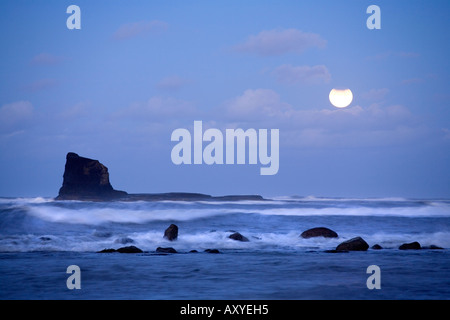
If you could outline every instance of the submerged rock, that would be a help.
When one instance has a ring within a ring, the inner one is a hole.
[[[174,248],[170,247],[164,247],[166,248],[160,247],[159,246],[156,250],[157,253],[177,253],[177,252]]]
[[[317,237],[334,238],[338,237],[338,234],[334,231],[325,227],[315,227],[317,228],[312,228],[305,231],[300,235],[303,238],[307,239],[313,237]]]
[[[217,254],[221,252],[217,249],[207,249],[205,250],[204,251],[204,252],[209,253]]]
[[[100,253],[112,253],[116,252],[123,253],[142,253],[144,252],[140,249],[134,246],[128,246],[126,247],[122,247],[118,249],[108,248],[97,252]]]
[[[405,243],[399,246],[399,249],[402,250],[416,250],[421,249],[421,246],[419,242],[415,241],[416,242],[406,243]]]
[[[57,200],[111,200],[120,198],[125,196],[128,194],[123,191],[114,190],[109,180],[108,168],[97,160],[81,157],[77,153],[69,152],[66,157],[66,161],[62,187],[60,188]]]
[[[438,246],[431,244],[433,245],[427,246],[423,246],[422,249],[436,249],[443,250],[444,248]]]
[[[122,253],[142,253],[144,252],[140,249],[134,246],[126,246],[128,247],[124,247],[117,249],[117,252]]]
[[[360,237],[357,237],[350,239],[339,244],[336,248],[337,251],[366,251],[369,247],[369,246],[365,240]]]
[[[238,232],[236,232],[232,234],[229,237],[229,238],[237,241],[248,242],[249,242],[249,239]]]
[[[371,249],[378,250],[383,249],[381,245],[377,244],[376,244],[372,246]]]
[[[166,238],[170,241],[176,240],[178,236],[178,226],[174,224],[172,224],[165,230],[164,234],[164,238]]]
[[[337,250],[333,249],[335,250],[325,250],[326,253],[347,253],[350,251],[346,250]]]
[[[112,248],[106,248],[108,249],[103,249],[103,250],[96,252],[99,253],[110,253],[117,252],[117,250]]]

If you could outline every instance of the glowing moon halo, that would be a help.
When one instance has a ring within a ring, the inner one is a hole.
[[[347,107],[351,103],[353,99],[353,95],[350,89],[338,90],[340,89],[332,89],[329,94],[329,99],[332,105],[338,108],[343,108]]]

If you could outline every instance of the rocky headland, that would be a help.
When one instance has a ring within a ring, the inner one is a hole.
[[[73,152],[69,152],[66,157],[66,162],[63,177],[63,183],[56,200],[104,201],[161,201],[166,200],[177,201],[230,201],[253,200],[265,200],[261,195],[236,195],[214,196],[198,193],[190,193],[182,192],[130,194],[124,191],[115,190],[110,183],[108,168],[97,160],[92,159],[80,156]]]

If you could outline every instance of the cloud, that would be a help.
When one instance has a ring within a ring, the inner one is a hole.
[[[155,96],[144,102],[139,102],[133,103],[129,106],[114,113],[113,117],[126,118],[136,120],[143,120],[158,121],[166,119],[167,120],[175,117],[188,116],[197,114],[198,112],[191,102],[169,97],[163,97]]]
[[[172,91],[176,91],[180,89],[184,86],[190,83],[191,81],[187,79],[184,79],[176,75],[172,76],[169,76],[162,79],[156,86],[158,89],[163,90]]]
[[[61,57],[46,53],[42,53],[33,57],[30,62],[31,65],[35,66],[44,65],[42,66],[56,65],[65,60]]]
[[[379,145],[390,145],[407,142],[416,142],[424,132],[419,120],[405,107],[401,105],[384,106],[380,104],[374,103],[364,107],[358,105],[341,109],[334,108],[318,109],[298,109],[281,99],[280,95],[271,89],[248,89],[241,95],[226,102],[218,113],[222,116],[221,121],[226,122],[222,127],[244,127],[275,128],[280,129],[280,134],[283,138],[283,144],[299,147],[337,147],[341,146],[360,147]]]
[[[243,43],[235,46],[235,50],[239,52],[251,53],[266,56],[276,56],[288,53],[295,53],[297,54],[302,53],[306,50],[313,47],[322,48],[326,47],[326,41],[318,34],[305,32],[295,29],[275,29],[273,30],[268,30],[262,31],[258,34],[249,36],[247,40]]]
[[[0,132],[7,132],[16,131],[22,129],[31,119],[33,115],[34,109],[32,104],[28,101],[18,101],[2,105],[0,108]]]
[[[285,64],[276,68],[272,73],[276,78],[278,82],[292,85],[293,84],[301,83],[302,84],[314,84],[327,83],[331,80],[331,76],[328,70],[325,65],[307,66],[294,66]]]
[[[281,101],[279,94],[270,89],[248,89],[241,95],[225,103],[225,114],[231,119],[243,121],[256,121],[265,118],[280,117],[291,110],[291,106]]]
[[[152,21],[143,21],[124,24],[119,27],[113,34],[113,39],[118,40],[127,40],[139,36],[145,35],[150,33],[166,31],[169,25],[165,22],[157,20]]]

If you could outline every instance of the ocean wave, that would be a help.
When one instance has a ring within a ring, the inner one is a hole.
[[[382,217],[450,217],[450,203],[445,201],[434,201],[426,204],[406,203],[381,203],[377,204],[353,203],[332,203],[325,205],[313,205],[293,204],[284,201],[248,203],[224,202],[169,202],[165,201],[145,202],[110,202],[106,203],[88,202],[59,202],[46,199],[33,198],[35,199],[17,199],[12,202],[5,202],[0,209],[0,214],[5,215],[6,210],[17,211],[44,221],[56,223],[98,225],[105,223],[124,223],[143,224],[155,221],[189,221],[213,218],[221,216],[242,215],[250,215],[298,217],[336,216],[349,217],[367,216]],[[9,220],[13,218],[13,214],[9,213]]]
[[[258,213],[265,215],[303,216],[367,216],[408,217],[450,217],[450,206],[445,206],[434,206],[412,207],[379,208],[375,207],[364,207],[360,206],[356,207],[335,207],[313,208],[286,208],[264,209],[258,210]]]
[[[192,250],[202,251],[209,248],[215,248],[220,250],[292,252],[299,250],[303,251],[316,250],[321,251],[335,249],[338,244],[355,236],[351,233],[343,233],[337,238],[325,238],[321,237],[306,239],[301,238],[298,231],[292,230],[286,233],[268,232],[242,232],[250,240],[246,242],[235,241],[229,238],[231,231],[213,231],[189,233],[185,231],[175,242],[163,238],[163,232],[154,230],[143,232],[137,232],[121,233],[111,232],[100,235],[93,229],[88,232],[76,235],[30,234],[19,235],[4,237],[0,237],[0,252],[64,251],[85,252],[96,252],[108,248],[117,249],[124,246],[133,245],[138,247],[145,251],[154,252],[157,247],[172,247],[181,252],[188,252]],[[413,234],[409,233],[387,233],[379,232],[372,234],[360,234],[370,247],[378,243],[385,249],[397,249],[401,244],[417,241],[424,247],[435,245],[446,249],[450,248],[450,232],[439,231],[439,232]]]
[[[112,208],[108,207],[104,208],[93,208],[73,209],[49,207],[34,207],[29,210],[29,214],[44,220],[52,222],[75,224],[97,225],[110,222],[115,223],[130,223],[141,224],[153,221],[183,221],[192,220],[226,214],[231,212],[228,210],[219,210],[183,209],[184,210],[174,209],[154,209],[150,210],[140,209],[130,209]]]

